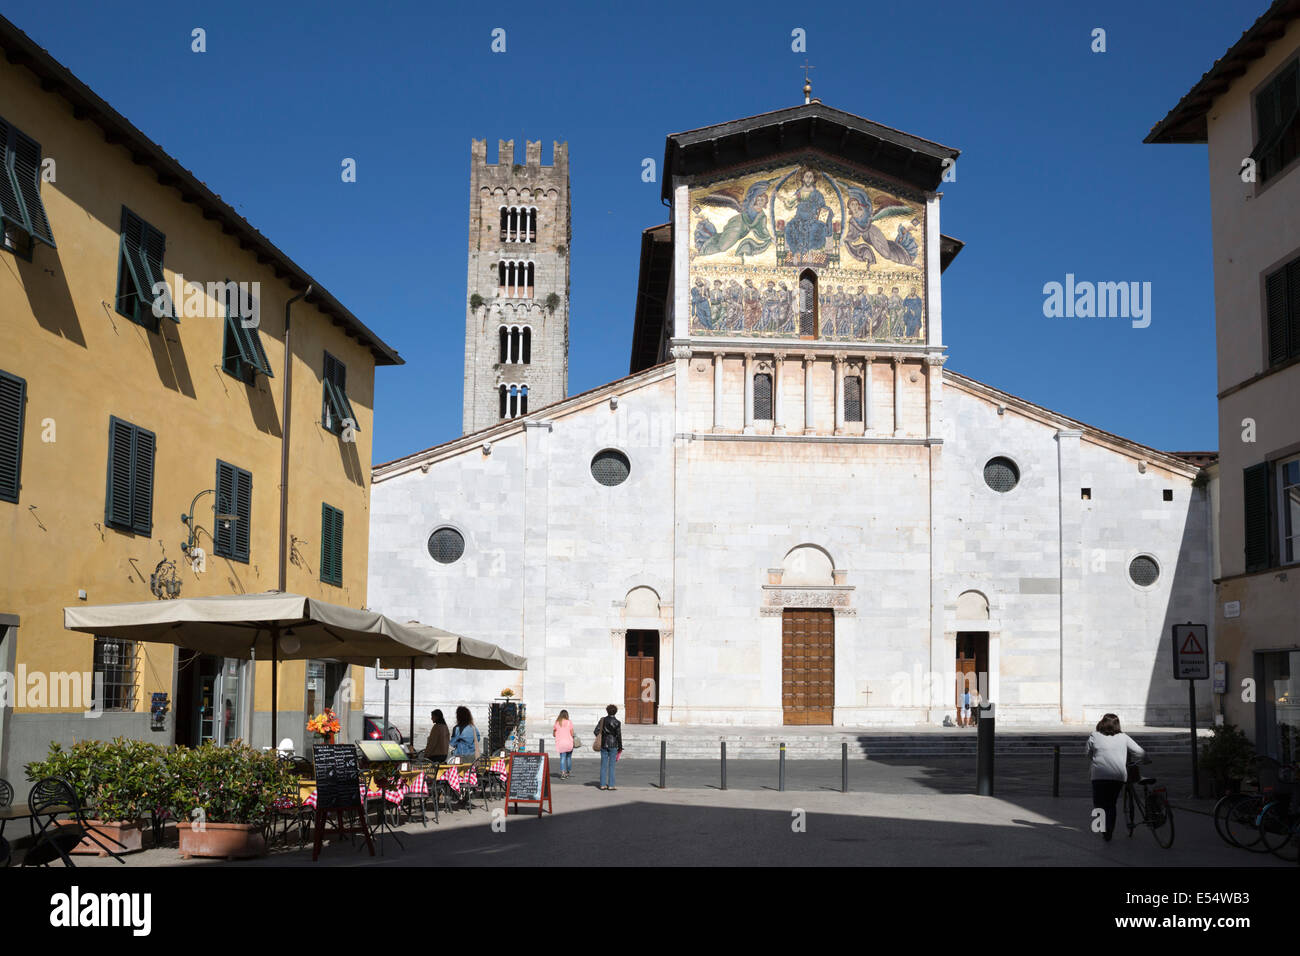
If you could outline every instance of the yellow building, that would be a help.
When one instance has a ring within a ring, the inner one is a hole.
[[[283,589],[354,607],[365,606],[374,367],[402,363],[397,354],[235,211],[5,19],[0,20],[0,131],[6,162],[0,173],[3,248],[0,254],[0,664],[0,776],[22,785],[22,765],[44,754],[50,741],[127,735],[166,743],[233,739],[269,744],[270,664],[197,657],[169,646],[113,642],[64,630],[63,607]],[[363,670],[322,662],[289,662],[279,672],[279,733],[304,748],[306,715],[332,703],[344,706],[346,739],[360,736]],[[150,712],[164,694],[168,711],[160,721]]]
[[[1276,0],[1149,133],[1145,142],[1207,145],[1215,291],[1220,457],[1217,501],[1219,553],[1215,653],[1220,666],[1219,713],[1253,737],[1259,751],[1288,762],[1300,759],[1300,484],[1300,228],[1300,10],[1286,0]]]

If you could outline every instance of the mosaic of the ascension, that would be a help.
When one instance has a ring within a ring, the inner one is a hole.
[[[818,309],[817,338],[899,342],[925,339],[925,204],[829,172],[819,166],[800,164],[691,189],[691,331],[696,334],[796,337],[809,332],[800,322],[801,305],[813,291],[811,281],[800,278],[809,268],[816,274]]]

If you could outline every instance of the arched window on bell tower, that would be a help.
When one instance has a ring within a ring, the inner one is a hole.
[[[809,269],[805,269],[799,279],[799,333],[801,339],[815,339],[818,335],[818,294],[816,273]]]

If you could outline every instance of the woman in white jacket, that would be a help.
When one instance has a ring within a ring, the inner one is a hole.
[[[1121,730],[1119,718],[1114,713],[1107,713],[1101,719],[1086,743],[1087,754],[1091,759],[1091,778],[1094,809],[1103,809],[1105,816],[1104,840],[1111,841],[1115,827],[1118,798],[1126,782],[1128,764],[1141,761],[1145,755],[1143,749]]]

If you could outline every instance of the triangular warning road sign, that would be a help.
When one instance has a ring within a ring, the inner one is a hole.
[[[1194,631],[1188,631],[1187,637],[1180,650],[1180,654],[1201,654],[1205,653],[1199,642]]]

